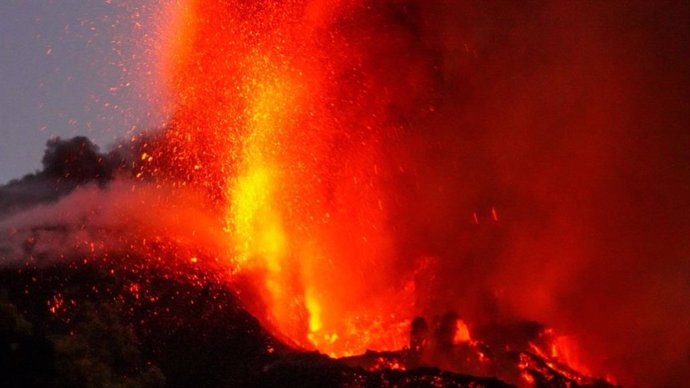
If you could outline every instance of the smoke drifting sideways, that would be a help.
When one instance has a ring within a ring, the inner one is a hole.
[[[214,257],[225,249],[221,235],[222,227],[203,210],[206,201],[203,197],[180,188],[173,188],[163,183],[136,178],[142,167],[139,148],[144,141],[128,145],[120,144],[103,154],[87,137],[76,137],[68,140],[57,138],[49,140],[43,159],[43,169],[0,187],[0,265],[4,267],[43,267],[77,260],[86,263],[90,260],[135,256],[148,262],[123,263],[134,268],[147,268],[155,260],[164,271],[173,271],[179,263],[188,263],[191,257]]]

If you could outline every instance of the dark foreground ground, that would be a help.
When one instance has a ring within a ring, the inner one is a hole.
[[[497,380],[452,374],[435,369],[418,369],[410,371],[384,371],[369,372],[317,354],[294,352],[265,332],[254,318],[240,307],[234,295],[223,287],[211,284],[205,286],[177,280],[164,274],[151,278],[152,274],[130,273],[104,263],[73,263],[39,269],[26,267],[0,270],[0,386],[85,387],[154,386],[187,387],[394,387],[502,387],[507,385]]]

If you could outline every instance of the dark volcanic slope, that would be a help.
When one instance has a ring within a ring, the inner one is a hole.
[[[109,261],[73,262],[41,269],[31,268],[7,269],[0,271],[0,337],[2,386],[168,386],[241,387],[264,386],[327,387],[348,386],[385,387],[391,386],[438,387],[501,387],[506,385],[497,380],[457,375],[433,369],[420,369],[408,372],[394,371],[367,372],[317,354],[295,353],[265,332],[254,319],[240,307],[234,295],[221,285],[210,283],[204,285],[177,280],[162,271],[128,271],[112,257]]]

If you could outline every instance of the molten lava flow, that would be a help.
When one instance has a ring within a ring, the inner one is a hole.
[[[459,344],[469,342],[471,338],[468,326],[464,321],[458,319],[456,326],[455,337],[454,335],[453,342],[455,344]]]

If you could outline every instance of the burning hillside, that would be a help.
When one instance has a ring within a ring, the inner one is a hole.
[[[170,121],[160,130],[137,134],[103,154],[85,138],[49,142],[43,171],[0,188],[0,226],[6,233],[0,244],[6,288],[18,313],[50,334],[85,336],[83,322],[109,318],[113,308],[143,348],[130,364],[96,358],[111,368],[111,375],[156,380],[157,367],[173,386],[204,380],[179,371],[185,347],[197,340],[205,358],[218,353],[223,361],[212,361],[210,385],[263,385],[318,377],[319,385],[368,386],[502,386],[502,381],[522,386],[665,385],[686,381],[690,341],[687,286],[690,181],[687,156],[690,140],[680,128],[688,121],[681,88],[687,59],[665,63],[659,57],[676,57],[687,38],[688,7],[588,4],[525,5],[411,1],[216,1],[186,0],[164,7],[154,85],[169,95]],[[75,371],[68,366],[56,375],[68,382]],[[96,312],[83,318],[82,305],[95,305]],[[227,350],[212,344],[227,333]],[[61,344],[41,337],[61,355]],[[183,345],[173,349],[177,333]]]

